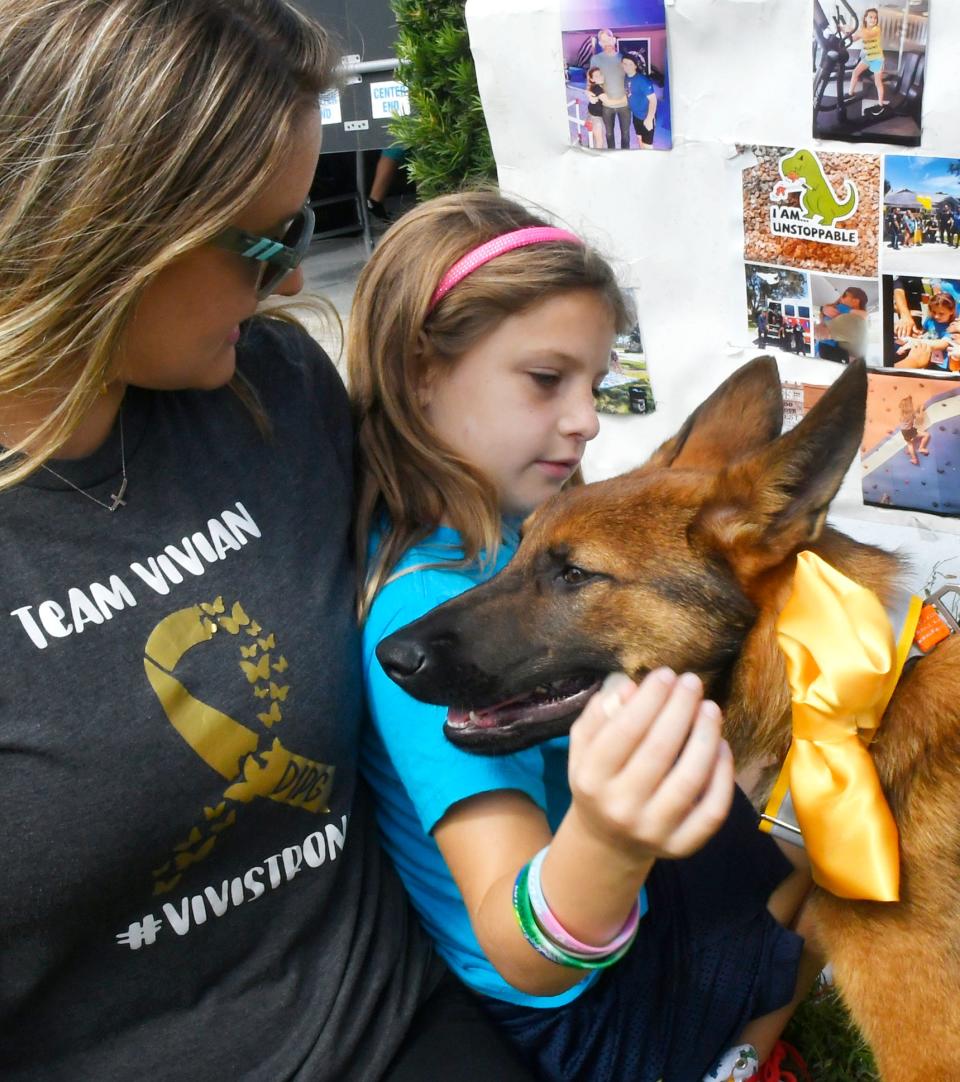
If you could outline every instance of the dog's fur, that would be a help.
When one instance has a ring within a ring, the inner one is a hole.
[[[527,521],[519,550],[506,569],[488,583],[448,603],[385,641],[377,652],[392,676],[418,698],[462,708],[447,724],[449,738],[476,751],[501,754],[565,731],[599,678],[618,669],[637,677],[657,665],[696,672],[725,710],[726,734],[740,765],[785,755],[790,741],[790,698],[774,623],[790,593],[796,553],[807,547],[885,599],[898,575],[898,558],[824,527],[825,512],[862,441],[867,379],[859,363],[847,369],[798,427],[779,437],[782,409],[776,362],[762,357],[733,374],[642,467],[620,478],[570,490],[549,501]],[[875,1053],[885,1082],[943,1082],[960,1076],[960,639],[954,636],[903,676],[872,748],[878,774],[901,832],[901,902],[894,904],[852,902],[816,891],[809,904],[844,998]],[[559,682],[558,700],[546,702],[543,686]],[[538,703],[523,698],[539,685]]]

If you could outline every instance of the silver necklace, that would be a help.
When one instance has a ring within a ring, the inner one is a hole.
[[[125,447],[122,408],[119,417],[122,481],[118,492],[110,494],[111,504],[96,497],[45,464],[43,464],[42,468],[83,496],[91,500],[112,514],[121,506],[125,506],[126,502],[124,498],[128,485],[125,458]]]

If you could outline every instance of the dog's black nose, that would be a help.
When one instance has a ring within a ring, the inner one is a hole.
[[[426,663],[426,653],[418,642],[395,635],[392,635],[382,641],[376,648],[376,654],[386,674],[395,682],[403,686],[404,682],[417,675]]]

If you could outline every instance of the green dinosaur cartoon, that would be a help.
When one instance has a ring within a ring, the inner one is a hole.
[[[819,160],[812,151],[800,150],[780,160],[780,170],[783,177],[793,182],[802,181],[805,186],[800,198],[801,205],[808,218],[819,219],[824,226],[833,226],[836,221],[848,218],[855,212],[858,204],[858,189],[849,179],[845,179],[846,193],[843,203],[838,201]]]

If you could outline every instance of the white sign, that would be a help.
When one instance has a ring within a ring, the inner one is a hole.
[[[336,90],[332,90],[320,96],[320,106],[322,125],[341,123],[341,107],[339,94]]]
[[[395,115],[406,115],[410,113],[408,91],[405,85],[397,81],[385,81],[370,84],[372,111],[372,119],[385,119]]]

